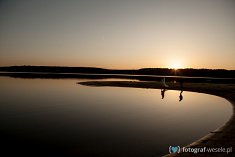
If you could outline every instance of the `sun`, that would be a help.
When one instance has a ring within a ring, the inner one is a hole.
[[[169,68],[175,69],[176,70],[182,68],[182,66],[181,62],[177,61],[172,61],[170,64]]]

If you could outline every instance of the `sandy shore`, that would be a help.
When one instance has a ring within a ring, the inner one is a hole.
[[[230,101],[233,106],[233,114],[229,121],[227,122],[222,126],[221,127],[200,139],[194,142],[187,146],[188,147],[208,147],[213,148],[223,147],[227,148],[231,147],[234,149],[233,152],[228,154],[224,153],[201,153],[197,154],[189,153],[169,154],[164,157],[174,157],[178,156],[182,157],[191,156],[211,156],[215,157],[230,156],[234,156],[235,152],[235,84],[224,84],[202,83],[184,83],[183,85],[183,89],[184,91],[188,91],[211,94],[222,97]],[[160,82],[132,81],[91,81],[89,82],[80,82],[79,84],[90,86],[108,86],[123,87],[146,88],[151,88],[158,89],[162,88],[161,84]],[[178,83],[166,83],[169,84],[168,90],[180,90],[180,84]]]

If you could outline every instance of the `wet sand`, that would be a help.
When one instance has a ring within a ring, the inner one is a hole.
[[[226,153],[199,153],[197,154],[189,153],[169,154],[163,157],[178,157],[195,156],[199,157],[204,156],[212,156],[216,157],[229,156],[233,156],[235,149],[235,84],[223,84],[203,83],[183,83],[183,91],[189,91],[203,93],[210,94],[222,97],[228,100],[233,106],[233,114],[229,121],[219,128],[200,139],[185,147],[199,147],[218,148],[222,147],[227,148],[231,147],[234,148],[233,152],[228,154]],[[142,88],[163,89],[161,82],[145,81],[90,81],[88,82],[79,82],[79,84],[90,86],[104,86],[125,87]],[[170,86],[166,89],[173,90],[181,90],[180,83],[175,83],[166,83]]]

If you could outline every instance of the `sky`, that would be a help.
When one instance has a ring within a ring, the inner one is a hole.
[[[23,65],[75,66],[84,66],[117,69],[162,68],[198,68],[221,69],[230,69],[235,70],[235,1],[231,0],[0,0],[0,66]]]

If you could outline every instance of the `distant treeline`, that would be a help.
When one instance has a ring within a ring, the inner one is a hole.
[[[235,78],[235,70],[215,69],[180,69],[174,70],[176,69],[160,68],[146,68],[135,70],[116,70],[99,68],[89,67],[67,67],[47,66],[12,66],[8,67],[0,67],[0,71],[5,72],[35,72],[56,73],[77,73],[98,74],[120,74],[141,75],[154,75],[175,76],[181,76],[202,77],[211,77],[230,78]]]

